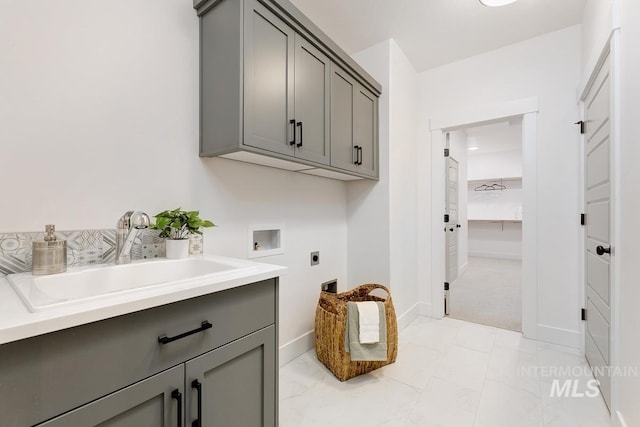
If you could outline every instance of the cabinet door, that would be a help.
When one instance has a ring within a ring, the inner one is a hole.
[[[354,97],[357,86],[356,82],[350,75],[334,64],[331,65],[331,120],[330,124],[331,134],[331,166],[352,171],[356,169],[356,152],[353,141],[354,134],[353,123],[353,110]]]
[[[184,364],[175,367],[83,406],[41,424],[38,426],[55,427],[95,426],[108,427],[151,427],[166,426],[176,427],[182,424],[183,415],[182,407],[184,399],[182,395],[184,384]],[[174,393],[177,389],[181,396]]]
[[[301,36],[296,34],[295,69],[295,101],[296,141],[295,157],[323,164],[330,164],[330,123],[329,119],[330,109],[330,86],[331,64],[328,58]]]
[[[186,375],[187,387],[191,387],[187,401],[187,425],[198,425],[204,427],[225,427],[232,426],[255,427],[275,427],[277,394],[275,329],[273,325],[196,358],[186,363]]]
[[[247,0],[245,11],[244,72],[244,144],[270,151],[293,156],[295,147],[289,143],[293,138],[294,125],[290,122],[294,120],[294,60],[295,34],[293,30],[265,7],[255,0]]]
[[[378,173],[378,150],[377,137],[378,127],[377,109],[378,98],[359,84],[355,92],[354,107],[354,146],[357,146],[359,151],[358,171],[369,176],[377,177]]]

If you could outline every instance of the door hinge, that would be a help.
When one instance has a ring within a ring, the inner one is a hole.
[[[444,217],[444,222],[447,223],[448,223],[450,219],[449,214],[445,214]]]
[[[580,133],[583,134],[585,133],[585,122],[581,120],[573,124],[580,125]]]
[[[580,215],[580,223],[583,227],[586,223],[586,214],[582,213]]]
[[[587,309],[583,308],[581,310],[581,320],[584,321],[586,320],[586,310]]]
[[[449,157],[450,153],[450,152],[449,148],[445,148],[444,151],[444,157]]]

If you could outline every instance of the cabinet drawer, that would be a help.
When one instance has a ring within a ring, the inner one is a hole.
[[[36,424],[73,408],[117,390],[225,344],[275,322],[277,278],[265,281],[68,329],[0,346],[0,426],[20,426]],[[158,336],[173,337],[199,327],[205,320],[212,324],[211,328],[166,344],[159,344]]]

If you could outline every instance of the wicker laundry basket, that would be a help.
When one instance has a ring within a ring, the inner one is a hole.
[[[316,309],[315,326],[315,349],[318,358],[341,382],[359,375],[369,372],[396,361],[398,338],[396,315],[389,290],[384,286],[377,284],[364,284],[344,293],[337,293],[322,292]],[[384,303],[387,329],[387,361],[351,361],[349,353],[344,350],[344,335],[346,331],[347,302],[362,302],[364,301],[380,301]],[[369,294],[376,289],[383,289],[387,294],[386,299]]]

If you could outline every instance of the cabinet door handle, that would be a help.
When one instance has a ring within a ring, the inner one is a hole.
[[[173,390],[173,391],[171,395],[172,399],[176,399],[177,403],[177,427],[182,427],[182,395],[178,389]]]
[[[292,127],[292,129],[293,139],[288,143],[292,146],[296,144],[296,123],[295,119],[291,119],[289,122]]]
[[[197,395],[197,419],[192,422],[192,427],[201,427],[202,413],[202,383],[197,380],[193,380],[191,384],[192,388],[196,389]]]
[[[206,320],[202,322],[201,327],[183,333],[172,337],[168,337],[164,335],[158,337],[158,342],[163,345],[172,342],[203,331],[212,328],[212,324]]]
[[[303,124],[301,121],[297,123],[297,127],[301,128],[300,129],[300,140],[298,144],[296,144],[297,148],[302,147],[303,143]]]
[[[610,254],[611,254],[611,246],[610,246],[607,248],[604,247],[600,245],[596,247],[596,253],[600,256],[604,255],[605,253]]]
[[[359,163],[359,151],[360,147],[356,145],[355,147],[354,145],[355,154],[355,158],[354,165],[358,165]]]

